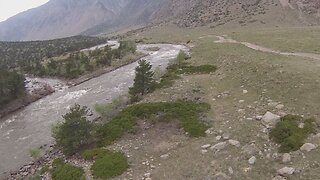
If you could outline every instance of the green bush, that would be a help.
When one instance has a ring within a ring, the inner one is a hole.
[[[98,128],[97,133],[98,144],[102,146],[110,144],[127,132],[133,130],[136,125],[137,118],[149,118],[153,115],[159,115],[164,116],[171,119],[176,119],[180,122],[180,126],[184,128],[184,130],[194,137],[204,136],[205,132],[208,128],[207,126],[199,121],[199,113],[207,111],[211,107],[207,104],[203,103],[198,104],[198,103],[180,101],[178,102],[167,102],[149,103],[145,103],[132,105],[128,107],[122,111],[113,119],[109,122]]]
[[[81,148],[90,144],[93,142],[92,136],[93,126],[91,122],[87,121],[86,116],[89,110],[85,107],[81,107],[81,106],[76,104],[75,106],[71,108],[69,112],[65,115],[63,117],[66,121],[60,124],[59,124],[52,129],[53,136],[55,139],[58,146],[61,147],[65,155],[72,155],[78,152]]]
[[[297,150],[304,144],[304,140],[308,137],[308,135],[314,132],[314,130],[313,119],[308,119],[304,121],[305,124],[303,128],[299,128],[299,123],[303,121],[301,121],[301,117],[293,115],[288,115],[284,117],[283,117],[279,123],[277,123],[276,127],[271,130],[270,134],[270,138],[277,143],[281,145],[279,149],[279,152],[284,153]]]
[[[96,159],[96,160],[92,166],[91,168],[92,174],[95,178],[107,179],[121,175],[122,173],[126,171],[129,166],[127,160],[126,156],[122,153],[118,152],[108,152],[102,156]]]
[[[51,172],[52,178],[54,180],[84,180],[85,178],[83,169],[79,167],[74,166],[67,164],[64,163],[62,159],[55,159],[53,163],[53,168]]]
[[[120,111],[126,107],[129,102],[128,98],[124,96],[120,96],[118,97],[113,99],[111,103],[105,104],[97,104],[95,105],[95,109],[103,118],[106,121],[110,120],[116,116]]]

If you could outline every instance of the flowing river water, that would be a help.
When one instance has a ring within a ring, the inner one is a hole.
[[[87,106],[92,109],[96,103],[105,103],[110,102],[112,98],[128,93],[128,87],[132,86],[135,73],[135,68],[138,62],[135,62],[112,71],[73,87],[60,90],[44,98],[29,105],[21,110],[10,115],[0,120],[0,179],[5,173],[16,169],[32,160],[29,151],[32,149],[38,148],[42,145],[52,143],[53,139],[51,136],[51,126],[62,120],[62,115],[68,111],[68,108],[76,103]],[[176,57],[180,50],[188,51],[187,47],[181,45],[163,44],[149,44],[147,45],[138,45],[138,51],[149,54],[143,58],[149,61],[154,67],[159,67],[162,71],[167,67],[169,60]],[[152,47],[160,47],[159,51],[147,51],[146,49]]]

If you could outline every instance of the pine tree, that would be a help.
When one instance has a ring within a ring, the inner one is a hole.
[[[133,87],[129,88],[129,93],[131,96],[131,101],[134,102],[138,101],[141,97],[142,96],[153,91],[155,86],[155,82],[153,78],[154,72],[152,71],[151,70],[152,67],[150,63],[145,60],[140,60],[139,62],[139,66],[135,68],[136,73],[134,74],[136,74]]]

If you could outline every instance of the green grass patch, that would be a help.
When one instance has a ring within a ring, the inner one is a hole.
[[[71,165],[64,163],[62,159],[55,159],[53,162],[53,168],[51,172],[52,178],[54,180],[83,180],[85,179],[84,172],[82,168]]]
[[[94,149],[86,150],[83,152],[82,152],[81,156],[86,160],[92,160],[100,158],[108,153],[109,153],[111,152],[105,149],[97,148]]]
[[[118,152],[102,151],[95,151],[99,153],[103,152],[103,153],[99,155],[99,156],[94,163],[91,168],[92,174],[95,178],[103,179],[107,179],[121,175],[122,173],[126,171],[129,166],[127,160],[126,156],[122,153]]]
[[[288,116],[283,117],[279,123],[278,122],[275,128],[271,130],[270,134],[270,138],[277,143],[281,145],[278,152],[285,153],[298,150],[304,143],[304,141],[311,133],[315,132],[314,126],[313,123],[314,119],[307,119],[303,121],[302,121],[300,116],[290,115],[286,115]],[[299,128],[299,124],[300,122],[304,122],[304,126],[303,128]]]
[[[210,65],[202,65],[198,66],[185,66],[181,68],[181,70],[177,71],[181,74],[209,74],[216,71],[216,66]]]
[[[216,71],[217,67],[213,65],[209,65],[191,66],[186,64],[188,63],[184,62],[183,63],[177,64],[172,64],[167,67],[167,71],[161,78],[160,82],[156,84],[156,88],[167,88],[172,86],[176,80],[181,78],[180,75],[183,74],[189,74],[187,75],[196,74],[209,74]]]
[[[187,132],[193,137],[197,137],[204,136],[208,126],[203,123],[199,121],[199,117],[200,113],[207,111],[211,107],[205,103],[199,103],[180,101],[178,102],[167,102],[145,103],[132,105],[128,107],[122,111],[114,118],[110,122],[105,124],[98,128],[97,133],[98,140],[98,144],[102,146],[111,144],[112,143],[123,135],[124,133],[132,131],[137,124],[136,121],[139,118],[149,118],[153,115],[159,115],[167,117],[165,118],[175,119],[179,121],[179,125]]]

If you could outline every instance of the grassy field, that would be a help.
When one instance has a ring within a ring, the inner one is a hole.
[[[320,54],[320,27],[293,27],[289,28],[269,28],[259,29],[255,28],[254,30],[243,30],[236,32],[227,33],[235,39],[241,41],[249,42],[253,43],[270,48],[286,52],[298,52],[315,53]]]
[[[151,172],[152,179],[203,179],[207,177],[211,177],[220,172],[237,179],[264,179],[269,180],[276,175],[276,171],[285,166],[293,167],[301,171],[288,177],[292,179],[319,179],[319,166],[309,164],[319,164],[320,154],[320,149],[302,155],[299,151],[292,153],[293,159],[291,164],[282,164],[281,159],[281,154],[278,154],[278,146],[271,142],[261,123],[255,120],[255,115],[262,115],[269,111],[276,113],[280,112],[298,114],[308,117],[315,117],[319,124],[320,94],[320,62],[314,60],[264,53],[250,49],[238,44],[215,44],[215,34],[223,34],[209,29],[182,29],[171,27],[167,28],[162,27],[158,29],[152,29],[130,38],[139,38],[149,42],[186,42],[191,40],[193,46],[189,63],[193,65],[201,65],[210,64],[219,67],[215,73],[207,75],[185,75],[169,88],[157,90],[145,98],[144,102],[174,101],[180,99],[208,102],[211,106],[211,111],[202,119],[212,127],[212,134],[202,138],[189,138],[181,131],[176,132],[176,128],[170,127],[175,125],[148,124],[145,120],[140,123],[143,130],[132,135],[128,135],[112,146],[114,149],[121,150],[130,155],[129,162],[133,165],[127,174],[121,175],[121,179],[127,177],[142,178],[144,173]],[[216,136],[227,134],[232,138],[241,142],[241,147],[236,147],[229,145],[219,152],[201,152],[201,146],[205,144],[215,144],[224,140],[217,140]],[[286,42],[289,48],[299,48],[295,43],[299,40],[294,40],[287,36],[287,40],[282,43],[283,47]],[[251,155],[244,150],[249,145],[255,146],[255,152]],[[254,155],[257,159],[255,165],[248,165],[248,159]],[[315,40],[309,43],[305,40],[304,48],[315,47]],[[274,104],[283,103],[284,109],[276,108]],[[303,32],[297,32],[297,39],[303,39]],[[159,158],[164,154],[170,155],[167,159]],[[305,35],[311,31],[308,27]],[[232,35],[243,34],[243,31]],[[154,166],[146,165],[145,161]],[[270,41],[276,40],[276,38],[270,38]],[[313,39],[309,35],[306,39]]]

